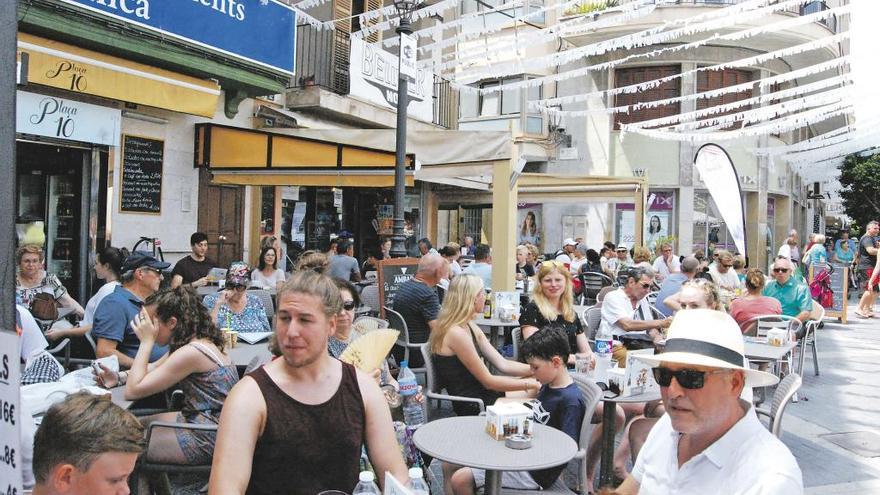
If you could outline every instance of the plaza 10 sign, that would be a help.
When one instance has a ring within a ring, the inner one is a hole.
[[[65,3],[74,5],[167,35],[289,75],[294,72],[295,42],[295,13],[293,9],[277,0],[60,0]]]

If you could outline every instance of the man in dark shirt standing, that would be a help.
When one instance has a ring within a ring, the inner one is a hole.
[[[211,269],[217,266],[216,262],[206,257],[208,246],[208,239],[206,234],[202,232],[196,232],[191,235],[190,241],[192,254],[185,257],[178,261],[175,265],[172,272],[172,279],[170,284],[173,289],[183,284],[188,284],[195,288],[204,286],[208,283],[207,276]]]
[[[877,244],[880,231],[880,224],[876,221],[870,221],[866,227],[866,233],[860,240],[858,249],[859,253],[858,270],[861,282],[866,283],[865,290],[859,302],[859,308],[854,312],[864,318],[873,317],[873,307],[877,298],[877,286],[872,287],[866,286],[871,278],[877,258],[878,250]]]
[[[435,288],[439,281],[447,277],[449,264],[438,254],[429,253],[420,259],[417,272],[413,278],[403,283],[395,294],[392,309],[400,313],[407,324],[410,342],[415,343],[422,343],[426,342],[430,333],[434,328],[440,307],[438,295]]]

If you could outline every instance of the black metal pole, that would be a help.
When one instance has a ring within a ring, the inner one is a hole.
[[[408,97],[408,79],[400,71],[398,75],[396,145],[395,178],[395,198],[392,243],[390,253],[392,257],[406,257],[404,226],[405,177],[406,155],[406,132]],[[399,27],[395,30],[399,35],[412,33],[411,26],[407,15],[401,15]]]
[[[0,330],[15,331],[15,273],[16,265],[14,257],[16,235],[15,226],[16,198],[15,123],[16,79],[16,45],[17,29],[16,0],[0,1],[0,60],[5,60],[0,65],[8,69],[0,71],[0,115],[6,116],[0,119],[0,177],[6,177],[0,186],[0,211],[6,211],[0,217],[0,274],[0,296],[3,300],[0,304]]]

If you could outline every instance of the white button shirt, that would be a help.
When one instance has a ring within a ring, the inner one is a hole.
[[[673,430],[669,415],[664,415],[652,429],[638,457],[632,472],[634,479],[640,484],[639,495],[702,495],[721,492],[726,495],[803,495],[802,475],[795,459],[786,446],[769,432],[759,421],[750,405],[747,413],[724,435],[702,452],[690,459],[679,468],[678,463],[678,444],[681,435]],[[744,407],[749,405],[741,401]]]

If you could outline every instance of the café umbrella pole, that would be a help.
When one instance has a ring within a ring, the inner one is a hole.
[[[406,148],[406,136],[408,93],[408,77],[399,69],[398,77],[396,135],[395,184],[395,195],[392,243],[390,253],[392,257],[405,257],[406,253],[404,228],[405,224],[404,215],[405,186]],[[411,22],[412,13],[419,6],[415,0],[396,0],[394,4],[398,12],[400,21],[396,31],[401,37],[401,50],[403,46],[402,37],[412,33]]]
[[[7,70],[0,71],[0,115],[6,116],[0,121],[0,173],[5,179],[0,187],[0,209],[6,213],[0,216],[0,257],[3,261],[0,271],[0,292],[4,302],[0,307],[0,331],[5,330],[12,331],[15,327],[14,293],[15,289],[15,270],[14,255],[16,234],[15,229],[15,200],[16,196],[15,147],[15,121],[16,77],[18,73],[16,61],[16,38],[17,34],[16,1],[0,1],[0,53]]]

